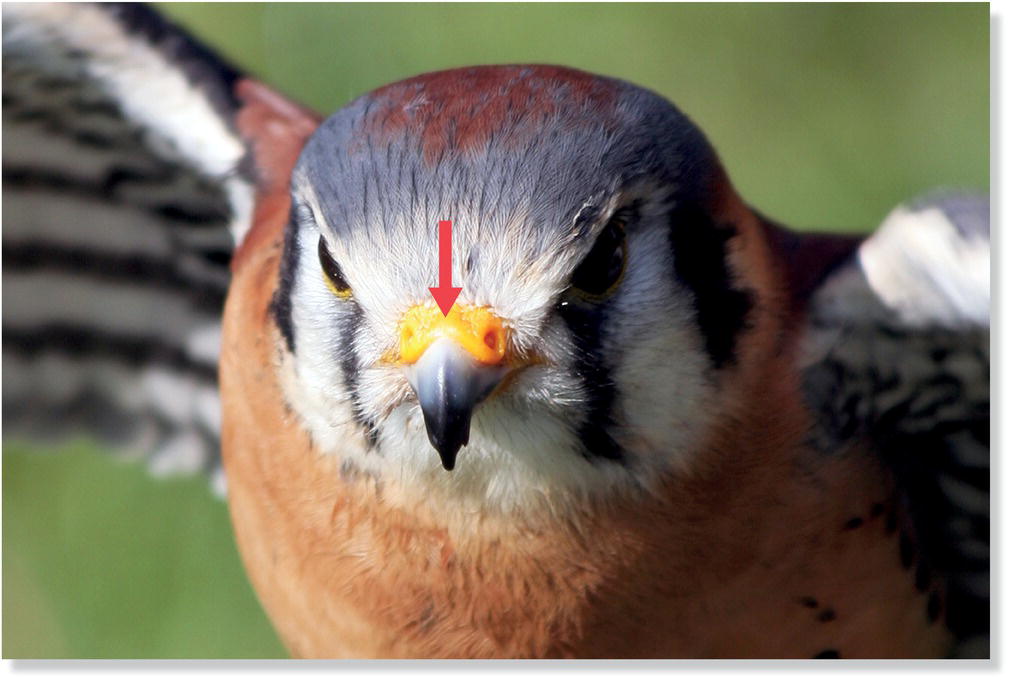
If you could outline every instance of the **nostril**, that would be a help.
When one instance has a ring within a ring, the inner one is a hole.
[[[493,350],[498,350],[498,336],[494,331],[490,331],[486,333],[484,338],[484,342],[487,347]]]

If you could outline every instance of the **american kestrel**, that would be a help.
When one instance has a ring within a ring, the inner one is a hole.
[[[701,130],[667,100],[634,84],[553,65],[482,66],[425,74],[374,90],[324,120],[231,67],[177,28],[142,6],[10,5],[4,7],[4,416],[7,426],[48,430],[73,417],[119,443],[149,445],[159,458],[199,458],[221,446],[231,518],[249,577],[278,632],[292,654],[313,657],[923,657],[988,655],[989,215],[987,198],[941,194],[898,208],[869,239],[790,232],[742,202]],[[443,221],[450,222],[450,283],[460,291],[446,310],[434,301]]]

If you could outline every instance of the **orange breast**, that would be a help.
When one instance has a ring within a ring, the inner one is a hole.
[[[315,657],[515,657],[519,656],[760,657],[808,657],[831,649],[847,657],[938,656],[948,642],[942,628],[926,619],[928,595],[915,590],[912,571],[902,568],[896,532],[886,532],[887,513],[873,513],[890,505],[887,479],[872,460],[858,453],[806,469],[796,464],[806,456],[777,452],[784,439],[758,430],[717,435],[710,471],[673,482],[658,500],[625,502],[601,511],[588,511],[581,523],[518,529],[507,523],[476,524],[471,533],[441,528],[426,510],[390,506],[376,482],[341,476],[338,459],[317,452],[283,398],[276,375],[282,347],[267,310],[277,271],[278,240],[273,240],[238,269],[227,306],[221,372],[224,417],[223,450],[229,485],[229,501],[240,550],[259,597],[292,654]]]
[[[340,454],[320,454],[286,402],[279,380],[284,350],[268,310],[276,284],[287,200],[277,178],[262,195],[258,222],[234,263],[234,279],[226,306],[220,371],[223,406],[223,455],[228,479],[229,504],[239,548],[254,587],[284,642],[294,655],[313,657],[808,657],[918,657],[942,655],[949,641],[938,617],[929,619],[930,587],[916,588],[912,569],[903,567],[893,522],[890,479],[874,459],[862,451],[832,458],[801,449],[806,423],[788,353],[775,354],[772,327],[757,324],[749,333],[754,352],[732,380],[731,415],[717,426],[695,459],[695,470],[664,483],[653,497],[637,496],[579,509],[567,518],[533,517],[524,522],[495,516],[447,526],[434,511],[454,501],[425,501],[425,492],[399,491],[397,482],[378,482],[341,468]]]

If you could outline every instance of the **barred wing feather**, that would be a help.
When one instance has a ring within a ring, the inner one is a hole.
[[[229,280],[228,260],[250,224],[255,188],[245,145],[234,124],[240,104],[233,93],[239,73],[144,5],[7,4],[3,11],[3,398],[4,436],[54,437],[87,431],[127,451],[149,455],[155,471],[217,471],[219,420],[217,366],[221,311]]]

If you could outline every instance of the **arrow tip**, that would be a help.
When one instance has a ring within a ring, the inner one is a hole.
[[[461,287],[445,287],[430,287],[429,289],[438,306],[445,317],[448,315],[462,289]]]

